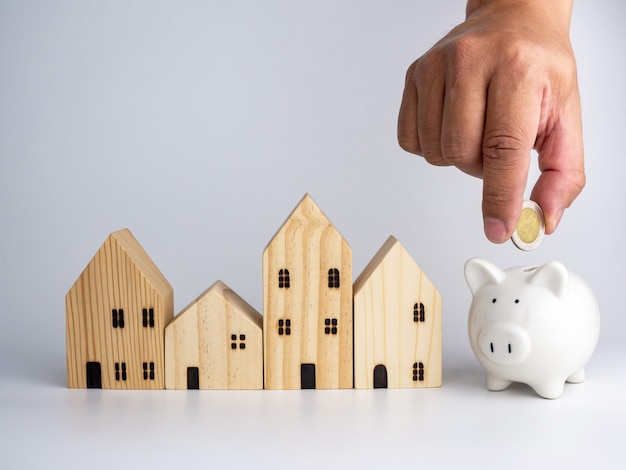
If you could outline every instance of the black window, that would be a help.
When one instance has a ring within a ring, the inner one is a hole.
[[[155,324],[154,317],[154,309],[152,308],[143,308],[142,311],[142,324],[144,328],[151,327],[149,328],[154,328]]]
[[[283,335],[291,335],[291,320],[289,319],[279,319],[278,322],[278,334],[282,336]]]
[[[332,268],[328,270],[328,287],[331,288],[339,288],[340,286],[340,279],[339,270],[336,268]]]
[[[290,288],[290,275],[288,269],[284,268],[279,270],[278,283],[279,288]]]
[[[127,379],[127,372],[126,363],[124,362],[116,362],[115,365],[115,380],[118,381],[126,381]]]
[[[231,348],[232,350],[236,350],[239,345],[239,349],[245,349],[246,347],[245,341],[246,339],[246,335],[244,334],[237,335],[235,334],[231,334],[230,339],[231,337]],[[237,341],[239,337],[239,344]]]
[[[423,303],[415,303],[413,309],[413,321],[416,322],[424,322],[425,320],[425,308]]]
[[[413,364],[413,381],[424,381],[424,364],[421,362],[417,362]]]
[[[324,322],[325,326],[324,331],[326,335],[336,335],[338,331],[338,323],[337,319],[333,318],[326,318]]]
[[[115,328],[124,328],[124,310],[122,309],[112,309],[112,327]]]
[[[143,362],[143,379],[146,380],[155,380],[155,363],[153,362]]]

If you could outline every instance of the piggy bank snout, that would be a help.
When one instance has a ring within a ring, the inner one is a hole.
[[[497,364],[505,365],[514,364],[521,362],[529,355],[531,347],[531,342],[529,337],[525,330],[515,325],[507,324],[495,324],[486,327],[480,330],[477,343],[480,350],[485,358]]]

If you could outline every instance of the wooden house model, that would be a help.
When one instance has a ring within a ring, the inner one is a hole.
[[[165,352],[166,362],[165,385],[167,389],[263,389],[263,355],[262,316],[224,283],[218,280],[179,314],[173,320],[165,329]]]
[[[263,318],[265,389],[353,388],[352,334],[352,263],[351,248],[307,193],[298,204],[264,250],[263,257]]]
[[[389,237],[354,283],[354,380],[356,389],[377,388],[396,388],[437,387],[441,385],[442,363],[442,296],[404,248],[394,237]]]
[[[113,233],[109,236],[66,295],[66,327],[68,388],[146,389],[164,389],[164,327],[173,318],[173,291],[171,286],[129,230],[124,229]]]

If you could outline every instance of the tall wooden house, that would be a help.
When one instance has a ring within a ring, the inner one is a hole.
[[[172,320],[165,330],[166,370],[165,384],[167,389],[263,389],[263,357],[262,316],[224,283],[218,280]]]
[[[263,316],[265,389],[351,388],[353,384],[352,335],[352,259],[350,247],[340,234],[307,193],[298,204],[264,250],[263,257],[263,294],[264,312]]]
[[[389,237],[354,283],[354,374],[355,388],[408,388],[441,386],[442,366],[442,301],[440,293],[400,243],[393,237]]]
[[[66,326],[68,386],[74,388],[142,389],[164,389],[164,329],[173,317],[173,291],[171,286],[129,230],[124,229],[113,233],[109,236],[66,295]]]

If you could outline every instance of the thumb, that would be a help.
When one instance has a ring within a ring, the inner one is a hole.
[[[538,161],[541,174],[532,191],[531,198],[542,207],[546,220],[546,233],[553,233],[561,218],[565,209],[569,207],[582,190],[586,181],[584,170],[584,157],[582,137],[582,130],[580,124],[579,114],[574,113],[567,116],[571,116],[571,122],[561,122],[559,128],[551,132],[539,149]]]

